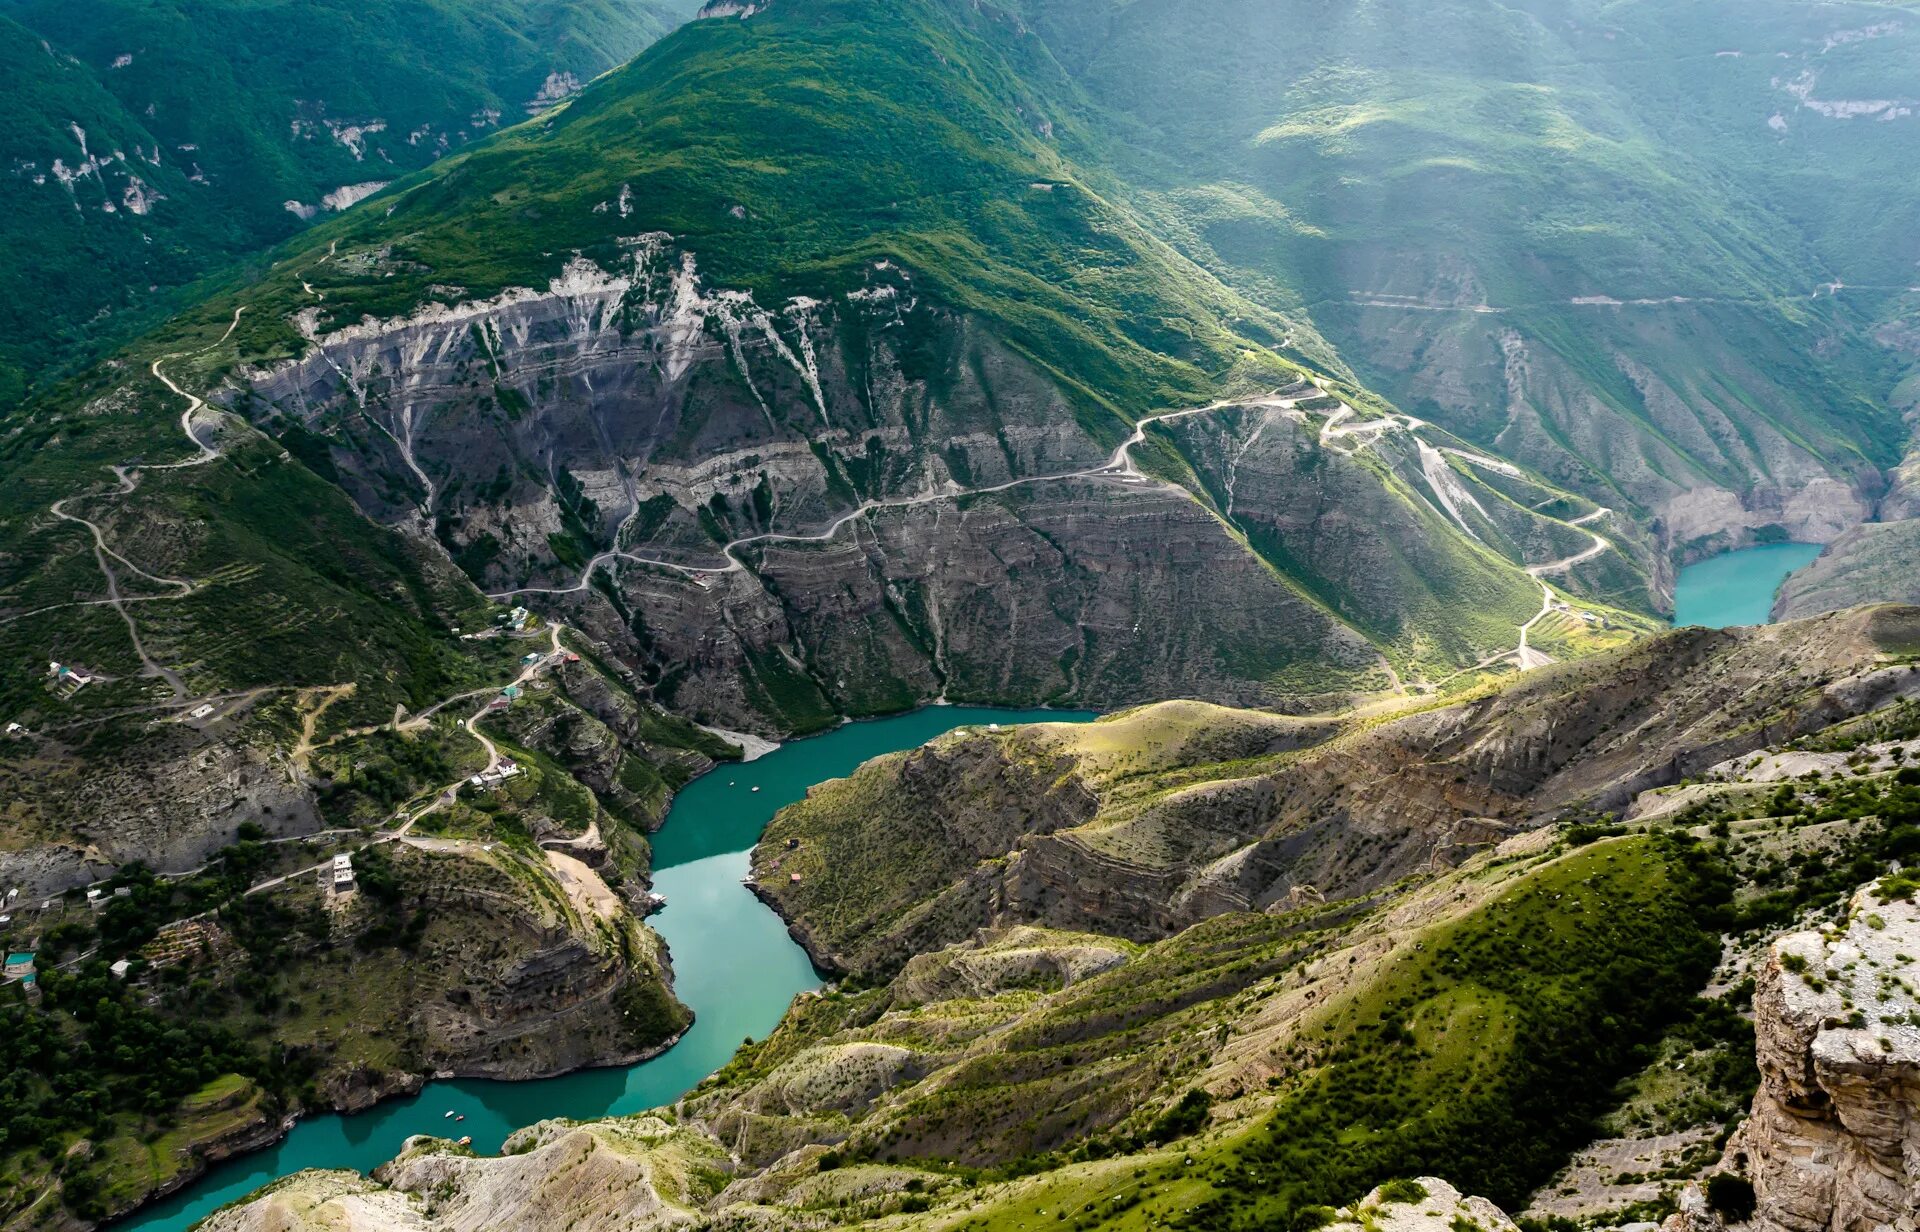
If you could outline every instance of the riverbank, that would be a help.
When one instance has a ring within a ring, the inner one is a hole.
[[[478,1079],[436,1080],[357,1115],[315,1114],[302,1119],[275,1145],[210,1166],[202,1179],[112,1225],[142,1232],[182,1232],[211,1212],[287,1174],[310,1168],[346,1168],[365,1173],[391,1159],[414,1134],[472,1136],[476,1151],[492,1153],[517,1129],[549,1117],[591,1118],[624,1115],[670,1104],[728,1061],[745,1037],[762,1038],[777,1025],[797,994],[819,987],[822,978],[780,919],[745,886],[750,850],[774,814],[821,781],[844,776],[872,757],[913,747],[957,727],[986,723],[1085,722],[1096,716],[1086,712],[930,706],[887,718],[847,722],[825,733],[792,742],[750,762],[721,763],[680,789],[653,840],[653,884],[668,904],[652,921],[672,954],[675,994],[697,1017],[673,1046],[641,1064],[572,1072],[556,1078],[519,1082]]]

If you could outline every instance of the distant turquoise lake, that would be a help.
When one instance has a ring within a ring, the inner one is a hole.
[[[1695,625],[1713,628],[1770,623],[1772,605],[1780,586],[1788,575],[1812,562],[1822,550],[1818,544],[1784,543],[1757,546],[1728,552],[1682,568],[1675,584],[1675,626]]]
[[[148,1232],[181,1232],[219,1208],[282,1176],[311,1167],[369,1171],[393,1157],[410,1135],[473,1136],[475,1150],[493,1154],[514,1130],[551,1117],[589,1118],[629,1114],[670,1103],[726,1062],[746,1037],[762,1038],[774,1028],[796,994],[820,986],[820,978],[777,916],[744,887],[752,847],[777,809],[803,798],[809,786],[847,774],[872,757],[913,747],[961,726],[990,723],[1086,722],[1092,713],[943,706],[843,726],[828,734],[794,742],[749,764],[721,766],[683,789],[653,840],[654,888],[669,904],[650,921],[670,946],[677,994],[698,1016],[680,1043],[658,1058],[632,1067],[591,1070],[533,1082],[462,1080],[430,1083],[415,1097],[389,1101],[356,1116],[324,1115],[304,1119],[275,1147],[216,1165],[195,1184],[111,1226]],[[444,1115],[449,1109],[466,1118],[457,1122]]]

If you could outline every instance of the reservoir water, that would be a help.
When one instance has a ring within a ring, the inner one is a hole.
[[[277,1146],[217,1165],[188,1188],[112,1226],[149,1232],[182,1232],[199,1219],[275,1179],[309,1167],[369,1171],[393,1157],[410,1135],[473,1136],[475,1149],[492,1154],[515,1129],[551,1117],[587,1118],[634,1113],[671,1102],[727,1061],[745,1038],[769,1034],[797,993],[819,986],[820,978],[777,916],[743,886],[752,847],[774,813],[826,779],[844,776],[868,759],[917,745],[960,726],[985,723],[1084,722],[1097,716],[1085,712],[1015,711],[967,707],[931,707],[890,718],[844,725],[829,734],[794,742],[751,763],[721,766],[683,789],[653,841],[654,887],[669,903],[651,922],[670,945],[677,994],[698,1018],[681,1041],[658,1058],[631,1067],[593,1070],[532,1082],[458,1080],[429,1083],[417,1096],[389,1101],[356,1116],[323,1115],[301,1120]],[[458,1123],[444,1116],[449,1108],[466,1118]]]
[[[1812,562],[1822,549],[1817,544],[1783,543],[1757,546],[1729,552],[1697,562],[1682,569],[1675,584],[1675,626],[1696,625],[1713,628],[1770,623],[1772,605],[1780,586],[1788,575]]]

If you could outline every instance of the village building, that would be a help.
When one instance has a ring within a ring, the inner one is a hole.
[[[337,892],[348,892],[356,886],[351,854],[341,853],[332,858],[332,879],[333,889]]]
[[[48,678],[48,688],[62,699],[70,698],[82,688],[96,680],[94,675],[76,667],[54,661],[49,663]]]
[[[469,784],[480,791],[489,791],[523,772],[511,758],[502,758],[496,766],[470,777]]]

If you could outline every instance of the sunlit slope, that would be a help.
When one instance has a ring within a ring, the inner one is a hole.
[[[1705,6],[1597,5],[1565,0],[1514,7],[1459,0],[1441,4],[1074,4],[1029,0],[1020,8],[1099,107],[1142,205],[1186,253],[1275,309],[1316,326],[1348,365],[1398,401],[1596,498],[1634,507],[1677,545],[1739,538],[1769,524],[1820,539],[1864,514],[1903,433],[1885,400],[1892,369],[1869,331],[1879,300],[1830,290],[1843,268],[1887,278],[1898,226],[1865,218],[1864,199],[1901,218],[1907,194],[1885,176],[1913,138],[1899,123],[1846,122],[1797,101],[1804,73],[1838,88],[1874,60],[1883,100],[1905,36],[1841,38],[1850,28],[1898,26],[1883,6]],[[1851,233],[1862,233],[1858,260],[1845,257]]]
[[[1060,153],[1055,133],[1073,124],[1070,83],[1011,60],[1022,42],[1005,14],[921,0],[882,6],[863,0],[808,0],[737,20],[697,22],[551,116],[459,156],[391,192],[386,209],[368,210],[321,232],[314,245],[384,242],[419,268],[368,285],[325,265],[305,275],[326,296],[322,321],[402,310],[456,286],[466,298],[546,282],[572,252],[608,254],[617,238],[664,230],[720,285],[754,290],[764,302],[861,286],[856,271],[880,258],[901,262],[952,307],[988,315],[1009,339],[1094,399],[1139,410],[1204,395],[1256,348],[1281,342],[1273,321],[1177,256],[1087,185],[1082,169]],[[278,317],[267,310],[248,323],[254,343],[267,346]],[[284,274],[268,285],[298,307],[299,288]]]

